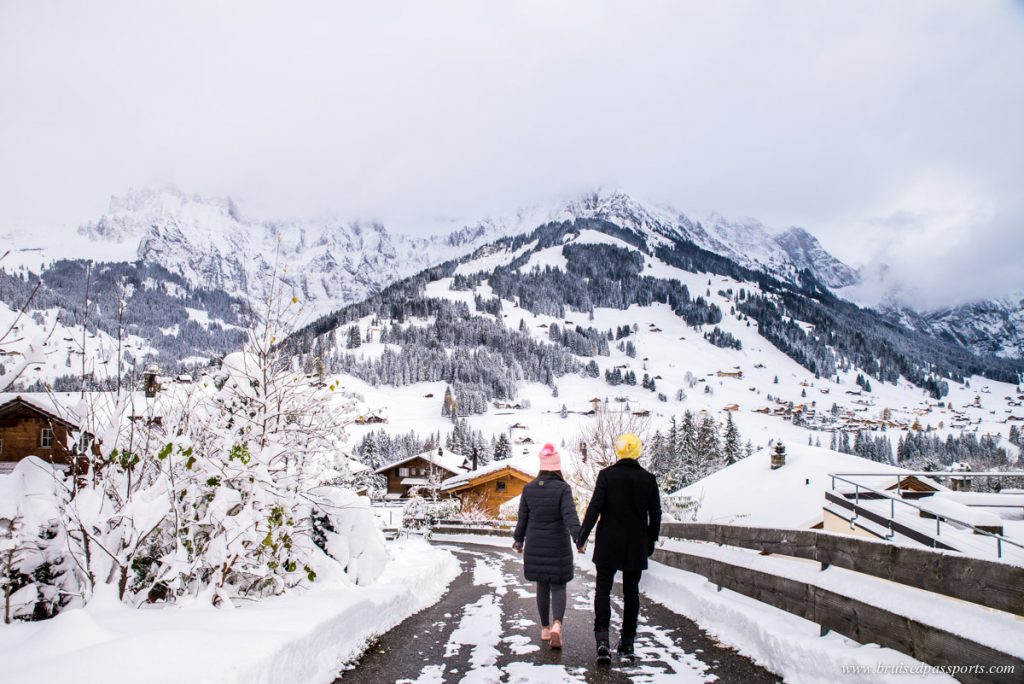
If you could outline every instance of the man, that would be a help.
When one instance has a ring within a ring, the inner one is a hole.
[[[633,658],[639,611],[639,582],[659,535],[661,516],[660,497],[656,478],[638,463],[642,445],[636,434],[624,434],[617,439],[614,446],[617,458],[616,463],[601,470],[577,540],[577,550],[583,554],[591,530],[597,525],[593,559],[597,569],[594,628],[597,645],[597,660],[599,664],[610,664],[609,631],[611,613],[610,596],[616,572],[622,571],[624,606],[618,653],[625,658]]]

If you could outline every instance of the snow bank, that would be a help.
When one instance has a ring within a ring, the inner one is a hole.
[[[219,610],[196,602],[186,608],[133,609],[113,601],[94,600],[86,608],[69,610],[46,622],[0,625],[0,682],[53,681],[116,684],[195,682],[205,684],[268,684],[302,682],[311,684],[334,681],[345,662],[357,654],[372,635],[384,633],[412,614],[436,602],[459,571],[459,563],[451,553],[417,540],[407,540],[388,545],[392,558],[374,586],[359,587],[342,577],[316,584],[308,591],[271,598],[237,610]]]
[[[878,665],[919,665],[918,661],[892,650],[874,645],[862,645],[834,633],[820,638],[820,628],[816,624],[728,590],[718,592],[716,587],[701,576],[652,562],[642,578],[641,589],[646,596],[695,621],[712,636],[793,684],[808,683],[815,684],[832,679],[841,674],[845,665],[872,668]],[[892,675],[858,674],[857,682],[892,682]],[[949,675],[933,675],[923,678],[930,682],[955,682]]]

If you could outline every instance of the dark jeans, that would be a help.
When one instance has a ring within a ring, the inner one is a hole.
[[[643,570],[634,571],[622,571],[622,584],[624,604],[622,623],[619,635],[624,639],[633,639],[636,635],[639,612],[639,584]],[[611,604],[610,597],[616,571],[612,569],[597,567],[596,592],[594,604],[595,615],[594,628],[595,632],[608,632],[611,618]]]
[[[553,607],[554,620],[563,621],[567,600],[566,583],[556,584],[547,582],[537,581],[537,603],[542,626],[546,627],[550,626],[550,613]]]

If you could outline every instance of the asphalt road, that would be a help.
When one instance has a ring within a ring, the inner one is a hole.
[[[598,683],[674,681],[757,684],[782,680],[715,641],[691,621],[641,596],[640,623],[636,643],[637,660],[632,664],[616,661],[610,666],[596,665],[592,623],[593,576],[579,574],[570,585],[562,651],[551,650],[541,639],[533,584],[523,580],[521,559],[513,552],[486,546],[440,544],[454,551],[464,569],[437,604],[413,616],[380,638],[351,670],[344,672],[335,684],[377,684],[395,682],[422,684],[516,682],[543,684],[555,682],[583,682]],[[621,589],[617,583],[613,596],[612,647],[614,651],[621,608]]]

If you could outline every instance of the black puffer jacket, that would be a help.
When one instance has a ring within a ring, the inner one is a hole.
[[[514,533],[515,542],[522,545],[525,541],[524,556],[524,577],[530,581],[543,581],[559,584],[566,583],[574,577],[572,540],[577,538],[580,530],[580,524],[569,485],[553,473],[542,472],[537,479],[526,485],[521,495],[517,526]]]

